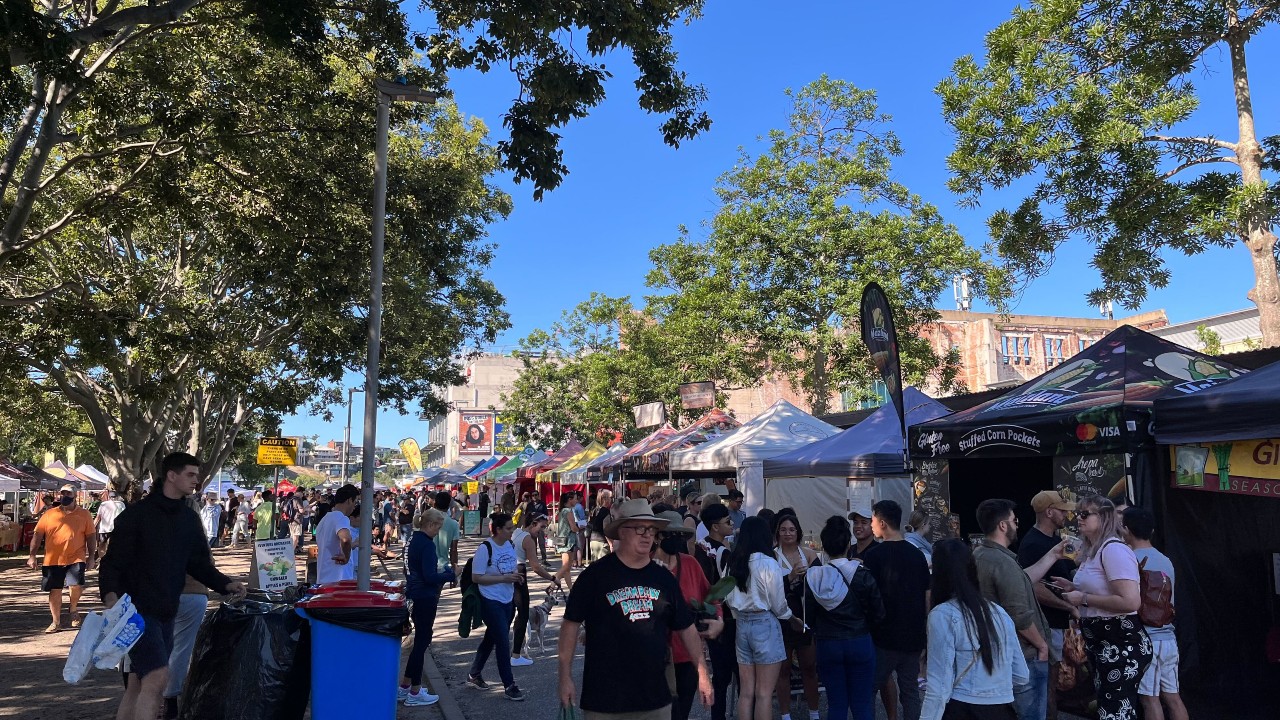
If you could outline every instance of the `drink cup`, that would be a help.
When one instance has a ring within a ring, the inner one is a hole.
[[[1079,538],[1073,534],[1064,532],[1061,537],[1067,543],[1063,554],[1064,558],[1075,561],[1081,546],[1081,542]]]

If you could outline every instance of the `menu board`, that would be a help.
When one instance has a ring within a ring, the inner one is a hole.
[[[949,461],[945,459],[918,460],[915,467],[913,488],[916,507],[925,511],[931,518],[931,528],[928,539],[932,542],[941,538],[950,524],[950,515]]]
[[[1088,495],[1097,494],[1108,498],[1126,478],[1125,456],[1119,453],[1088,455],[1062,455],[1054,458],[1053,480],[1055,489],[1074,501]]]

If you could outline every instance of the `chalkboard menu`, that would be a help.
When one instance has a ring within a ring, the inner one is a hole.
[[[914,475],[914,491],[916,507],[925,511],[931,518],[931,530],[928,538],[932,543],[945,535],[950,522],[949,461],[944,459],[917,460]]]
[[[1125,457],[1120,453],[1088,455],[1062,455],[1054,458],[1053,480],[1055,489],[1074,501],[1091,494],[1097,494],[1108,497],[1126,477]]]

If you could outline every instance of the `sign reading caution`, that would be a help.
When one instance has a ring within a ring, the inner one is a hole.
[[[257,465],[297,465],[297,439],[281,437],[264,437],[259,439],[257,451]]]

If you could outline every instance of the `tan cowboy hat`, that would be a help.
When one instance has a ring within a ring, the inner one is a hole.
[[[647,500],[638,499],[624,502],[618,505],[617,515],[606,521],[604,531],[607,538],[615,540],[619,539],[618,529],[626,523],[645,521],[660,525],[668,520],[654,515]]]
[[[660,532],[675,533],[694,534],[695,530],[684,525],[683,519],[677,511],[666,511],[656,515],[660,519],[666,520],[669,524],[664,528],[660,528]]]

